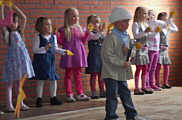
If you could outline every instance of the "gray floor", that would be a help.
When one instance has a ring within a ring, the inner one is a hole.
[[[134,103],[139,114],[143,117],[147,118],[147,120],[182,120],[182,87],[174,87],[171,89],[166,89],[161,91],[155,92],[155,93],[151,95],[147,95],[137,96],[132,95]],[[105,112],[104,107],[94,107],[96,108],[84,109],[80,110],[61,113],[52,114],[39,116],[34,117],[30,118],[22,119],[23,120],[104,120]],[[118,115],[120,116],[120,120],[125,120],[123,112],[125,111],[120,103],[117,110]],[[101,100],[106,100],[104,99],[98,99]]]

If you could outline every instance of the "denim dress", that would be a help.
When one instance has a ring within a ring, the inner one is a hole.
[[[58,80],[59,78],[59,77],[56,72],[55,69],[55,63],[54,48],[55,47],[50,47],[46,53],[44,54],[34,54],[33,65],[35,73],[35,79],[38,80]],[[39,35],[40,39],[40,46],[38,47],[44,47],[48,44],[50,43],[52,45],[50,46],[54,46],[54,36],[52,35],[49,41],[49,43],[47,39],[45,39],[41,34]]]
[[[96,72],[101,72],[102,63],[101,56],[101,50],[103,38],[101,36],[99,39],[95,40],[89,40],[88,43],[88,47],[89,51],[87,59],[88,65],[88,67],[86,69],[86,73],[91,74],[89,73]]]

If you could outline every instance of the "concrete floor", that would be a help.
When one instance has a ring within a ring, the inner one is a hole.
[[[153,93],[155,94],[150,95],[146,95],[136,96],[132,95],[135,106],[139,114],[143,117],[147,118],[147,120],[182,120],[182,87],[174,87],[171,89],[167,89],[160,91]],[[96,107],[85,109],[78,110],[74,111],[64,112],[51,114],[38,116],[21,119],[24,120],[104,120],[105,113],[104,106],[100,107]],[[120,116],[120,120],[125,120],[124,114],[124,110],[121,104],[119,104],[117,111],[118,115]],[[96,101],[105,101],[105,99],[100,99]]]

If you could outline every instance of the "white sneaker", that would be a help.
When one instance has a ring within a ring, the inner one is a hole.
[[[22,111],[26,111],[30,109],[30,107],[29,107],[23,103],[21,105],[21,109]]]
[[[90,98],[86,95],[82,93],[83,94],[78,95],[77,98],[78,101],[88,101]]]
[[[1,111],[0,110],[0,115],[3,115],[5,113]]]
[[[68,97],[67,95],[67,102],[72,103],[70,102],[75,102],[76,100],[72,94],[71,93]]]

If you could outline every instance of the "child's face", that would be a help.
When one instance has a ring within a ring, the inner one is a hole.
[[[122,32],[127,30],[129,26],[129,19],[125,20],[121,20],[114,23],[114,27],[120,31]]]
[[[166,21],[167,21],[167,16],[162,16],[161,20]]]
[[[147,10],[146,9],[142,9],[140,15],[142,21],[145,21],[147,18]]]
[[[149,20],[155,20],[155,13],[154,12],[150,12],[149,16]]]
[[[92,17],[91,22],[89,23],[93,24],[94,28],[94,30],[98,31],[99,29],[100,23],[100,19],[96,17]]]
[[[72,25],[77,24],[79,20],[79,15],[77,11],[72,10],[71,12],[70,10],[69,19],[69,24]]]
[[[52,24],[50,19],[47,19],[43,21],[43,25],[42,30],[43,30],[43,34],[51,34],[52,32]]]

